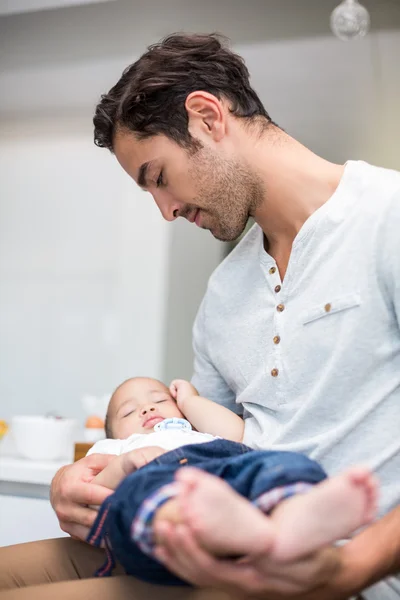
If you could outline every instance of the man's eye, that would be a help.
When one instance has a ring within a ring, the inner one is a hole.
[[[162,169],[157,180],[156,184],[157,188],[160,187],[164,184],[163,177],[163,172]]]

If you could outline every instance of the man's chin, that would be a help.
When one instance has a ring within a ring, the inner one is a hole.
[[[242,234],[244,230],[244,227],[241,231],[237,232],[229,231],[231,232],[223,231],[219,230],[221,229],[211,228],[205,228],[210,231],[214,238],[222,242],[233,242],[239,239]]]

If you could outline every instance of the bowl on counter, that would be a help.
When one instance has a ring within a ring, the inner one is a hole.
[[[16,416],[11,419],[10,429],[18,453],[24,458],[34,460],[57,460],[65,458],[70,460],[73,455],[73,448],[76,436],[77,428],[77,421],[73,419],[38,416]]]
[[[4,420],[0,420],[0,441],[5,436],[8,431],[8,425]]]

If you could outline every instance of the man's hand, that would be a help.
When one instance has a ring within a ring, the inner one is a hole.
[[[88,506],[99,505],[113,492],[103,486],[92,483],[93,479],[114,459],[115,455],[93,454],[60,469],[56,474],[51,484],[50,499],[53,508],[59,520],[60,526],[63,531],[78,539],[85,540],[97,515],[96,511]]]
[[[199,395],[196,389],[192,384],[185,380],[175,379],[170,385],[170,392],[172,396],[176,401],[179,409],[184,413],[184,407],[185,399],[188,398]]]
[[[172,524],[160,522],[156,526],[157,538],[163,542],[156,552],[161,562],[183,579],[204,586],[212,586],[232,592],[234,596],[241,592],[247,595],[260,596],[265,600],[346,600],[359,594],[372,585],[389,576],[398,574],[400,570],[400,506],[389,513],[354,537],[351,541],[339,548],[328,548],[309,556],[306,560],[275,567],[270,562],[271,571],[264,570],[268,564],[267,558],[247,564],[224,560],[217,560],[201,549],[190,530],[182,525],[175,528]],[[287,592],[286,583],[295,586],[296,592]]]
[[[189,528],[183,525],[174,526],[169,523],[164,522],[157,524],[156,531],[157,539],[162,539],[162,545],[157,548],[156,557],[170,570],[183,579],[195,585],[218,588],[236,596],[241,593],[269,600],[279,600],[296,598],[303,600],[326,600],[336,598],[347,598],[347,596],[338,596],[319,595],[318,589],[338,571],[340,564],[340,549],[327,548],[300,560],[285,564],[269,561],[267,557],[252,561],[248,560],[223,560],[215,558],[199,546]]]

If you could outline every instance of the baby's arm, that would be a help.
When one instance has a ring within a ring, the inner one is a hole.
[[[243,419],[230,410],[208,399],[199,396],[196,389],[188,382],[183,380],[175,380],[171,383],[170,390],[172,395],[176,400],[179,408],[190,422],[198,431],[222,437],[231,441],[242,442],[244,431],[244,423]]]
[[[120,482],[131,473],[147,464],[167,451],[162,448],[154,446],[150,446],[133,450],[115,457],[115,459],[94,478],[93,482],[101,485],[110,489],[116,489]]]

